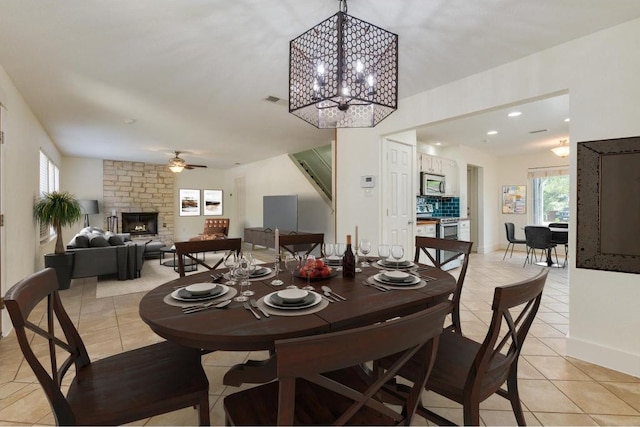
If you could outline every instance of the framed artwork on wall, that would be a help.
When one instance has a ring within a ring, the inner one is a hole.
[[[219,216],[223,214],[223,190],[203,190],[203,215],[214,216]]]
[[[179,211],[180,216],[200,216],[200,189],[179,189],[180,213]]]
[[[640,210],[640,171],[640,137],[577,142],[577,205],[576,268],[601,270],[640,274],[640,244],[638,238],[640,234],[640,223],[636,220]]]
[[[526,185],[502,185],[502,214],[526,214]]]

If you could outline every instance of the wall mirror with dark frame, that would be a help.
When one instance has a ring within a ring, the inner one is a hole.
[[[640,137],[625,138],[582,142],[577,143],[577,208],[576,267],[581,268],[614,271],[640,274]]]

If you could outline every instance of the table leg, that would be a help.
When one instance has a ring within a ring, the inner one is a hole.
[[[244,383],[250,383],[261,384],[271,381],[277,377],[275,353],[270,358],[260,361],[250,360],[243,364],[239,364],[235,365],[224,375],[223,382],[224,385],[229,385],[238,387]]]

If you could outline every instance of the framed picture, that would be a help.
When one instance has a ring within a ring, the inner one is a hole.
[[[502,214],[526,214],[526,185],[502,185]]]
[[[200,216],[200,189],[179,189],[180,207],[180,216]]]
[[[219,216],[223,214],[223,190],[203,190],[203,215],[215,215]]]
[[[640,174],[637,169],[640,164],[640,137],[625,138],[580,142],[577,143],[577,203],[576,268],[601,270],[640,274],[640,244],[638,238],[640,234],[640,223],[637,218],[640,207]]]

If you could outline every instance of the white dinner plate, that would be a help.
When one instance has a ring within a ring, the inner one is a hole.
[[[208,295],[217,287],[217,283],[205,282],[203,283],[197,283],[186,286],[184,289],[188,292],[193,296]]]
[[[291,306],[276,304],[271,299],[272,296],[277,294],[277,291],[269,294],[264,297],[263,300],[266,305],[272,308],[278,309],[289,310],[298,310],[312,307],[318,304],[322,301],[321,295],[313,291],[309,291],[309,294],[313,295],[314,299],[308,303],[300,305],[289,305]]]
[[[374,280],[378,282],[382,283],[386,285],[401,286],[412,286],[420,283],[421,279],[415,276],[411,276],[413,279],[410,281],[387,280],[383,277],[383,272],[378,274],[374,275]]]
[[[225,294],[229,291],[229,287],[222,284],[218,284],[218,286],[222,287],[222,291],[218,293],[212,294],[214,295],[209,294],[205,295],[199,295],[188,298],[184,298],[178,295],[181,289],[176,289],[171,293],[171,297],[179,301],[190,302],[204,301],[207,300],[217,298]]]

